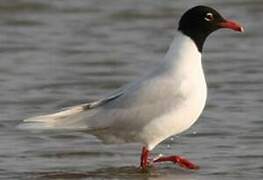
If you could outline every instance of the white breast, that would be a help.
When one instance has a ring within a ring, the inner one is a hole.
[[[207,88],[202,66],[201,61],[201,55],[193,41],[189,38],[181,34],[180,33],[171,45],[169,50],[164,60],[164,65],[161,70],[167,72],[170,78],[173,78],[175,88],[170,88],[170,90],[176,90],[175,97],[170,97],[175,101],[175,105],[170,112],[166,113],[161,116],[156,118],[146,125],[144,129],[140,135],[143,140],[148,146],[149,149],[153,149],[156,145],[168,137],[182,132],[189,128],[198,118],[203,110],[206,101],[207,93]]]

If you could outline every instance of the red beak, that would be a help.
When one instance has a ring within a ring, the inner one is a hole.
[[[234,21],[228,20],[225,21],[218,24],[220,26],[218,27],[225,28],[232,29],[232,30],[240,32],[244,32],[244,28],[238,23]]]

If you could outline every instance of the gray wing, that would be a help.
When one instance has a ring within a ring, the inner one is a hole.
[[[114,100],[123,95],[123,92],[118,92],[120,93],[114,94],[112,95],[107,97],[100,100],[89,103],[83,104],[82,106],[83,110],[87,110],[92,109],[107,103]]]
[[[118,89],[112,94],[101,99],[90,103],[86,103],[81,105],[84,111],[86,110],[93,109],[113,101],[126,94],[127,91],[131,89],[131,88],[139,82],[138,80],[121,87]]]

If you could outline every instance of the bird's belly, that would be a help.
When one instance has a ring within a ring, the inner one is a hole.
[[[206,102],[207,90],[205,81],[201,81],[203,82],[193,90],[179,103],[170,111],[153,120],[146,125],[140,135],[144,143],[147,144],[149,149],[151,149],[159,143],[165,139],[173,135],[178,134],[184,131],[192,126],[194,122],[196,122],[203,110]]]

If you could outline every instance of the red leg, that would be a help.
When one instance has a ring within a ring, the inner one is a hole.
[[[169,161],[175,163],[184,168],[188,169],[192,169],[196,170],[199,169],[199,166],[198,166],[194,164],[188,160],[182,157],[178,156],[169,156],[167,157],[161,157],[153,161],[155,163],[160,162],[164,162]]]
[[[142,150],[141,157],[140,166],[142,169],[146,169],[149,164],[148,158],[149,158],[150,151],[145,147],[143,147]]]

